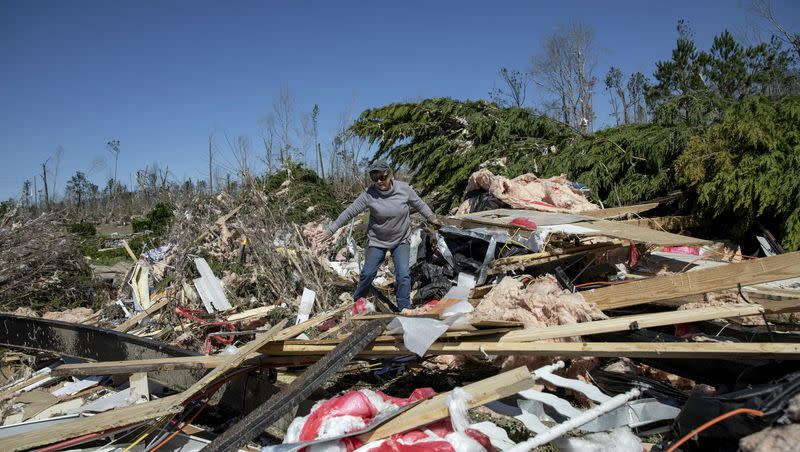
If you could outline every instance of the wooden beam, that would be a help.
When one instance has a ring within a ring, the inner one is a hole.
[[[374,430],[363,434],[358,437],[362,442],[366,443],[388,437],[392,435],[417,428],[447,417],[449,413],[447,403],[450,392],[439,394],[425,401],[392,419]],[[476,407],[517,393],[529,389],[534,386],[535,382],[527,368],[523,366],[465,386],[462,389],[473,397],[467,402],[468,409]]]
[[[747,285],[786,279],[800,275],[800,251],[780,255],[730,264],[722,266],[663,276],[581,292],[581,294],[587,302],[594,303],[602,310],[612,309],[642,304],[659,300],[677,298],[735,287],[739,285]]]
[[[576,222],[571,225],[575,226],[584,227],[597,231],[579,235],[604,236],[630,240],[640,243],[645,243],[653,245],[669,246],[676,245],[706,245],[712,243],[709,241],[688,236],[675,234],[663,231],[640,227],[620,221],[615,221],[596,219],[596,220]]]
[[[138,262],[138,259],[130,247],[126,239],[123,239],[122,242],[124,248],[133,261],[134,263]]]
[[[489,263],[489,267],[492,268],[508,265],[524,265],[522,266],[536,265],[539,260],[555,256],[563,256],[578,252],[593,250],[600,248],[614,248],[622,245],[622,242],[614,241],[612,242],[604,242],[588,245],[568,248],[561,250],[549,252],[542,252],[526,254],[495,259]]]
[[[631,315],[603,320],[541,328],[535,328],[512,331],[502,336],[498,341],[502,342],[527,342],[540,340],[562,338],[638,329],[708,320],[761,314],[765,311],[759,304],[731,304],[723,306],[715,306],[648,314]]]
[[[150,395],[148,381],[148,376],[146,372],[136,372],[130,376],[129,381],[130,396],[134,401],[134,403],[142,402],[146,402],[150,400]]]
[[[726,342],[712,343],[708,342],[696,343],[660,343],[638,342],[619,343],[597,342],[479,342],[464,342],[434,343],[428,350],[428,355],[501,355],[582,357],[587,356],[605,357],[672,358],[726,358],[747,356],[751,357],[785,359],[800,359],[800,344],[788,343],[730,343]],[[273,343],[261,348],[261,352],[276,356],[309,355],[323,355],[333,349],[334,345],[320,345],[310,341],[288,341]],[[402,345],[373,344],[364,350],[359,356],[386,356],[409,355],[413,354]]]
[[[120,361],[107,361],[61,365],[53,370],[50,376],[82,376],[128,374],[140,372],[151,372],[190,369],[212,369],[223,363],[226,356],[222,355],[200,355],[196,356],[161,358]],[[287,360],[287,357],[270,357],[255,353],[242,363],[247,365],[256,364],[269,364],[274,366],[301,365],[309,360],[299,361]]]
[[[146,309],[132,316],[113,330],[121,332],[127,332],[139,323],[139,322],[147,317],[152,315],[159,311],[172,301],[166,292],[159,292],[153,296],[152,300],[161,300]]]
[[[652,203],[648,203],[617,207],[585,211],[579,212],[578,215],[587,216],[600,219],[609,219],[629,214],[636,214],[648,211],[656,208],[659,204],[657,201]]]
[[[159,417],[176,414],[183,410],[179,393],[168,397],[149,402],[116,409],[94,415],[95,416],[78,418],[68,422],[19,434],[6,438],[0,439],[0,450],[7,451],[26,450],[80,436],[87,434],[135,424]]]

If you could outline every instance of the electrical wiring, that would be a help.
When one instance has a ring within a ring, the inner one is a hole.
[[[146,452],[154,452],[160,448],[182,431],[187,426],[193,422],[206,407],[212,395],[224,385],[233,379],[251,371],[267,366],[265,364],[260,366],[252,366],[237,370],[225,376],[204,390],[193,396],[187,403],[190,403],[205,398],[204,402],[201,406],[188,421],[181,423],[175,431],[166,438],[162,440],[159,439],[165,435],[162,435],[157,439],[161,441],[152,448],[148,448]]]
[[[668,448],[665,452],[673,452],[677,450],[677,448],[699,433],[719,422],[736,415],[741,414],[749,414],[760,417],[764,415],[764,411],[746,408],[738,408],[723,414],[707,422],[696,428],[683,437],[677,442]]]
[[[92,433],[75,438],[70,439],[36,450],[36,452],[54,452],[65,448],[97,439],[119,431],[127,430],[139,425],[139,423],[136,424],[113,428],[99,432]]]

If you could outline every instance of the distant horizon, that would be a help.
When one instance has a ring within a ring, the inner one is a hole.
[[[755,26],[762,25],[761,40],[769,39],[765,24],[748,11],[748,2],[679,1],[670,4],[621,1],[612,4],[565,2],[556,5],[519,1],[486,3],[445,1],[432,3],[416,1],[393,4],[354,2],[272,2],[240,1],[222,4],[205,0],[188,4],[176,1],[111,4],[94,0],[65,3],[10,1],[0,2],[0,33],[4,69],[0,74],[0,122],[4,138],[1,150],[5,163],[0,170],[0,200],[19,198],[24,181],[39,175],[43,161],[55,165],[57,147],[63,147],[55,186],[61,199],[67,180],[80,170],[102,190],[114,172],[114,157],[105,144],[111,140],[120,140],[118,179],[129,188],[137,170],[156,164],[171,171],[177,182],[208,180],[208,134],[215,134],[215,172],[234,172],[236,165],[230,146],[240,136],[248,137],[252,152],[263,156],[260,125],[283,89],[290,90],[298,119],[319,105],[319,141],[325,151],[341,124],[356,118],[364,109],[434,97],[449,97],[461,100],[489,99],[489,90],[500,85],[499,68],[527,70],[544,37],[559,25],[577,21],[594,27],[598,55],[594,74],[598,81],[594,92],[595,130],[615,125],[603,81],[610,66],[618,66],[626,76],[639,71],[651,80],[656,61],[669,59],[677,38],[676,25],[679,18],[689,21],[698,50],[708,50],[714,36],[728,29],[740,40],[752,43],[758,39]],[[777,16],[788,29],[796,30],[800,24],[800,8],[794,1],[773,1]],[[537,108],[546,96],[539,85],[531,84],[526,107]],[[266,166],[254,158],[260,172]]]

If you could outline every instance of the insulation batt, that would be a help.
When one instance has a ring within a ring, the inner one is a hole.
[[[359,448],[354,452],[422,452],[426,451],[435,452],[485,452],[494,450],[488,437],[475,429],[467,429],[463,432],[454,431],[448,419],[427,426],[422,430],[416,430],[394,435],[387,439],[370,443]]]
[[[283,443],[288,443],[329,438],[348,433],[363,428],[379,413],[433,396],[435,392],[429,388],[418,388],[407,398],[398,398],[366,389],[351,391],[325,401],[316,402],[308,416],[295,418],[288,428]],[[308,449],[309,452],[315,452],[323,450],[332,450],[351,451],[360,446],[360,442],[354,438],[348,438],[337,445],[314,446]]]
[[[523,277],[505,277],[485,296],[472,313],[468,314],[470,321],[475,322],[483,320],[500,320],[521,322],[525,329],[570,324],[604,319],[608,318],[596,306],[588,304],[580,294],[562,290],[553,275],[545,275],[525,284]],[[550,358],[510,357],[501,358],[501,368],[510,368],[525,364],[536,367],[549,363]]]
[[[487,169],[482,169],[470,175],[465,192],[482,189],[490,193],[497,199],[514,208],[535,210],[548,212],[571,213],[598,209],[598,206],[588,201],[582,192],[573,188],[570,181],[566,179],[563,175],[547,179],[541,179],[531,173],[524,174],[512,179],[496,175]],[[466,200],[458,209],[457,214],[470,213],[471,200]]]

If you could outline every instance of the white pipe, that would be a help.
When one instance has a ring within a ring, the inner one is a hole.
[[[564,368],[565,364],[563,361],[558,361],[552,364],[544,366],[533,371],[531,375],[534,380],[536,380],[542,377],[542,375],[549,374],[558,369]]]
[[[518,444],[514,447],[508,450],[508,452],[527,452],[534,448],[548,443],[555,439],[560,437],[572,430],[577,428],[595,419],[601,415],[619,407],[623,405],[632,399],[638,397],[641,393],[639,389],[633,389],[625,393],[620,394],[601,404],[591,409],[585,411],[579,415],[564,422],[524,442]]]

